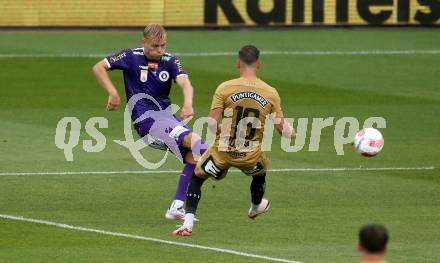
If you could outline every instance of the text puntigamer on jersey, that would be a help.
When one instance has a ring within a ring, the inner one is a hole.
[[[263,107],[265,107],[268,103],[266,99],[260,95],[256,93],[252,92],[239,92],[232,95],[231,98],[232,101],[235,102],[242,99],[252,99],[258,102]]]

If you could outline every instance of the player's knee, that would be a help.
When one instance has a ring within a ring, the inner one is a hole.
[[[186,134],[183,139],[183,143],[184,143],[186,147],[191,148],[191,146],[198,142],[202,138],[199,135],[192,132],[187,134]]]
[[[183,146],[189,149],[191,148],[192,135],[194,133],[190,133],[186,135],[185,135],[182,142]]]
[[[204,141],[200,136],[194,133],[190,133],[190,134],[185,135],[182,141],[182,143],[184,147],[192,150],[193,156],[195,159],[197,161],[209,147],[209,144]]]
[[[198,177],[203,179],[207,179],[208,177],[204,170],[200,167],[197,167],[197,165],[194,171],[194,174]]]
[[[186,163],[195,164],[197,163],[192,153],[193,152],[188,152],[184,157]]]

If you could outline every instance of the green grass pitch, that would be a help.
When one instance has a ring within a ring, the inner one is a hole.
[[[343,168],[436,167],[428,170],[340,171],[302,171],[269,173],[266,196],[272,200],[272,207],[268,214],[251,221],[245,216],[250,202],[249,178],[239,173],[230,173],[225,180],[218,182],[211,180],[205,185],[193,237],[184,239],[170,236],[177,223],[163,219],[175,189],[179,173],[136,174],[31,175],[27,176],[6,174],[26,172],[125,171],[143,170],[125,149],[111,141],[123,138],[123,112],[105,112],[107,96],[94,79],[90,68],[100,59],[93,54],[107,54],[140,45],[140,33],[123,31],[54,31],[50,32],[0,31],[0,214],[20,216],[91,228],[214,247],[308,263],[357,262],[356,242],[358,229],[363,224],[373,222],[385,223],[390,233],[388,261],[414,263],[437,262],[440,258],[440,176],[439,170],[440,146],[440,35],[438,30],[334,30],[262,31],[170,31],[168,51],[184,53],[205,52],[235,52],[244,44],[252,43],[264,51],[361,51],[437,50],[437,54],[317,55],[263,55],[260,77],[278,89],[286,117],[298,118],[327,118],[356,117],[361,123],[370,116],[380,116],[386,119],[388,128],[382,129],[385,139],[384,151],[374,158],[363,158],[349,145],[344,146],[345,155],[337,156],[333,144],[334,126],[323,129],[319,151],[308,151],[308,140],[304,149],[296,153],[286,153],[281,150],[279,137],[275,135],[271,153],[271,168]],[[198,249],[58,228],[51,226],[0,218],[0,262],[203,262],[262,262],[266,260]],[[182,65],[189,72],[195,91],[194,105],[197,116],[206,116],[215,87],[223,81],[237,76],[234,56],[181,56]],[[74,162],[67,162],[53,141],[58,120],[65,116],[78,117],[83,127],[79,145],[74,148]],[[90,138],[84,130],[85,122],[94,115],[109,119],[109,128],[99,130],[107,137],[107,147],[100,153],[87,153],[82,148],[82,141]],[[180,170],[182,165],[172,156],[160,170]],[[111,77],[123,96],[123,85],[121,72],[112,72]],[[150,161],[161,157],[161,151],[145,149],[143,153]],[[181,90],[174,85],[172,95],[173,103],[182,104]],[[63,53],[85,55],[80,57],[62,57]]]

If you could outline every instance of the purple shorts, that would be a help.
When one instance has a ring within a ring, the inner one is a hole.
[[[186,135],[191,133],[191,129],[176,116],[169,112],[165,114],[158,111],[158,114],[152,114],[153,116],[148,117],[140,122],[133,124],[139,136],[143,137],[149,135],[164,142],[166,145],[174,155],[184,162],[185,155],[192,150],[183,146],[183,140]]]

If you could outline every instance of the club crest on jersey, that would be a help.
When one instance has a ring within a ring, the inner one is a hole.
[[[141,71],[140,78],[141,82],[146,82],[148,78],[148,70],[146,69],[147,70],[142,69]]]
[[[262,96],[254,92],[239,92],[234,94],[230,97],[231,99],[234,103],[240,100],[245,99],[252,99],[256,101],[263,107],[265,107],[268,103],[268,101]]]
[[[169,73],[166,71],[161,71],[159,74],[159,79],[163,82],[167,81],[169,78]]]

